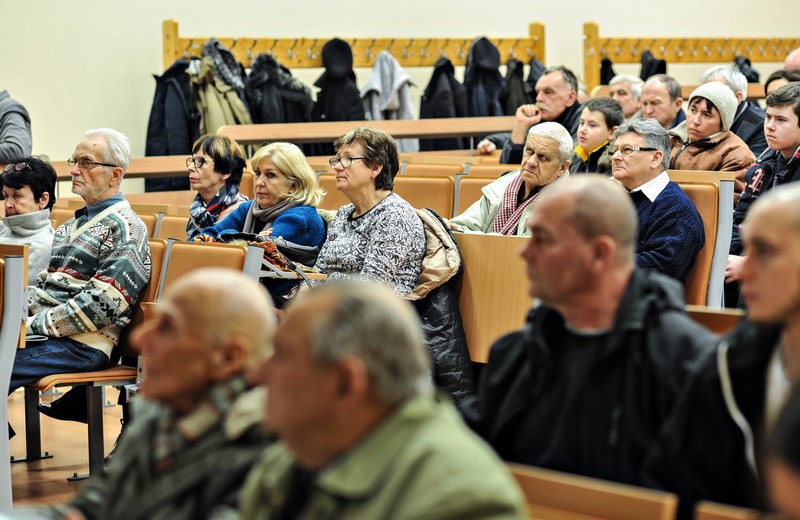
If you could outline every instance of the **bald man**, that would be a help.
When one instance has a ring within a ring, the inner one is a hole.
[[[784,64],[784,70],[800,70],[800,48],[798,48],[789,53],[786,58]]]
[[[686,316],[681,284],[658,273],[641,271],[635,267],[634,253],[637,234],[637,216],[629,194],[615,181],[595,176],[576,176],[554,185],[537,205],[527,224],[532,235],[521,254],[527,264],[531,295],[541,302],[529,315],[525,327],[498,340],[492,347],[477,398],[462,409],[471,426],[491,444],[505,460],[638,485],[671,488],[669,479],[657,482],[648,477],[647,462],[659,449],[660,434],[693,361],[714,348],[716,337]]]
[[[701,363],[697,378],[687,388],[684,410],[677,414],[672,437],[679,440],[666,458],[665,464],[687,464],[686,477],[705,483],[706,489],[701,498],[739,505],[762,508],[766,507],[763,488],[761,449],[786,401],[791,386],[800,379],[800,184],[793,183],[772,189],[753,203],[743,226],[745,257],[741,270],[742,292],[747,304],[747,318],[721,342],[716,352]]]
[[[210,518],[218,508],[233,507],[246,474],[271,439],[260,426],[264,408],[264,389],[254,389],[245,377],[245,372],[271,352],[275,322],[270,297],[257,282],[236,271],[204,267],[185,275],[168,288],[163,302],[157,305],[154,318],[133,331],[131,342],[143,354],[144,374],[141,386],[142,401],[135,402],[134,418],[105,474],[93,477],[68,505],[50,510],[69,519],[151,519],[188,520]]]
[[[499,458],[464,425],[449,398],[435,391],[430,384],[430,362],[419,321],[412,306],[387,287],[373,282],[333,280],[302,295],[291,305],[275,336],[275,352],[254,375],[269,390],[265,422],[282,440],[269,448],[251,473],[242,493],[242,519],[254,519],[451,519],[511,520],[525,518],[522,495]]]

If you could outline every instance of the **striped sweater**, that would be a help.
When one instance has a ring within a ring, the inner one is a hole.
[[[68,337],[109,354],[118,341],[122,328],[130,322],[139,293],[150,279],[151,259],[146,227],[130,207],[129,203],[123,200],[110,206],[79,227],[73,217],[56,230],[53,242],[51,261],[47,271],[40,274],[36,286],[28,288],[29,332],[54,337]]]

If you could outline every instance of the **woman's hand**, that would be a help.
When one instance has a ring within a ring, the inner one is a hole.
[[[259,234],[261,236],[271,236],[273,231],[273,228],[271,227],[261,231]]]
[[[725,272],[725,282],[728,283],[739,280],[741,275],[742,266],[746,257],[744,256],[732,255],[728,255]]]

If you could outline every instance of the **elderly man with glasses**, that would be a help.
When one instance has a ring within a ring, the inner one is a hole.
[[[124,327],[130,322],[139,293],[150,280],[150,252],[146,227],[120,193],[120,184],[130,161],[130,147],[126,136],[112,129],[88,130],[68,161],[72,169],[72,192],[82,197],[86,205],[56,230],[49,267],[39,275],[35,285],[28,288],[28,305],[27,334],[45,339],[27,341],[27,348],[17,351],[9,392],[53,373],[94,371],[105,367]],[[54,404],[52,417],[85,421],[85,409],[82,417],[59,415]]]
[[[612,147],[612,176],[629,191],[637,212],[639,227],[636,254],[636,263],[639,268],[656,271],[684,282],[705,240],[703,223],[694,205],[677,184],[671,181],[666,171],[671,147],[667,131],[655,120],[634,120],[621,124]]]

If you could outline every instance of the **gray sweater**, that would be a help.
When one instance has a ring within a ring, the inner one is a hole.
[[[23,105],[10,97],[4,89],[0,94],[0,164],[4,164],[18,160],[31,154],[32,144],[30,120],[29,114]]]
[[[47,269],[50,260],[54,231],[50,219],[50,210],[47,209],[26,214],[3,217],[0,223],[0,243],[20,245],[29,244],[29,262],[28,285],[35,285],[38,274]]]

